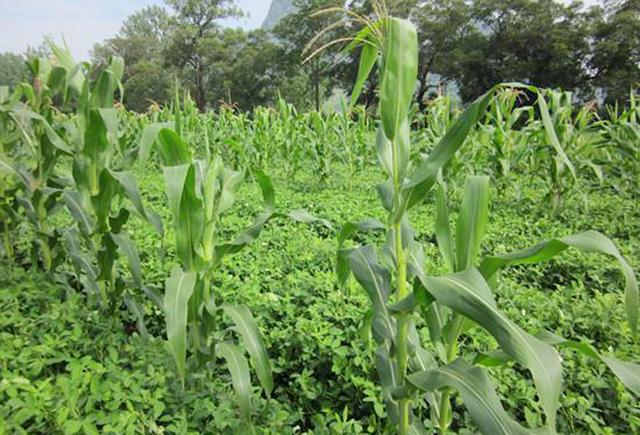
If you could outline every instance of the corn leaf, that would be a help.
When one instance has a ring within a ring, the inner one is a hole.
[[[398,405],[391,395],[393,391],[401,385],[397,378],[397,367],[391,356],[390,344],[387,340],[378,346],[375,353],[376,368],[378,373],[382,389],[383,399],[385,403],[387,411],[392,422],[397,422],[399,417]]]
[[[167,279],[165,287],[164,308],[166,319],[166,324],[167,336],[169,343],[169,348],[175,360],[179,376],[184,387],[186,351],[188,302],[193,292],[196,283],[197,275],[195,272],[186,273],[177,266],[172,271],[171,276]]]
[[[176,166],[164,166],[163,170],[169,204],[174,217],[174,221],[177,253],[184,267],[188,270],[198,267],[196,248],[199,244],[204,228],[203,201],[196,195],[196,178],[194,166],[189,163]]]
[[[436,369],[432,369],[411,374],[407,378],[410,383],[421,390],[429,392],[444,388],[454,388],[459,392],[473,420],[478,426],[482,433],[507,435],[520,434],[528,434],[532,432],[524,428],[509,416],[502,405],[491,380],[484,370],[478,367],[473,367],[460,357],[453,362],[445,366]]]
[[[596,231],[588,231],[561,238],[556,238],[545,241],[526,249],[509,253],[484,258],[479,268],[486,280],[491,280],[498,271],[506,266],[520,264],[530,264],[545,261],[557,255],[566,249],[572,247],[587,251],[598,252],[612,256],[616,259],[625,278],[625,305],[628,320],[633,334],[637,336],[638,310],[638,284],[634,273],[630,266],[610,239]]]
[[[215,247],[216,256],[218,261],[222,259],[222,257],[228,254],[235,254],[243,249],[258,237],[264,227],[274,215],[272,212],[263,212],[256,217],[252,225],[243,231],[234,239],[232,241],[220,244]]]
[[[236,345],[229,343],[221,343],[217,345],[217,354],[221,357],[225,359],[231,375],[233,387],[236,394],[241,414],[246,421],[250,418],[251,410],[251,391],[249,367],[246,359],[240,348]]]
[[[448,162],[462,145],[471,130],[485,114],[487,107],[493,97],[494,87],[469,105],[440,140],[424,162],[415,171],[403,189],[405,199],[403,209],[409,209],[423,200],[426,194],[436,182],[438,173]]]
[[[362,47],[360,56],[358,72],[357,78],[352,91],[350,99],[350,105],[349,110],[353,110],[354,107],[361,93],[365,83],[371,72],[376,62],[378,55],[378,48],[365,42]]]
[[[177,166],[191,163],[191,155],[188,144],[174,131],[168,128],[161,128],[157,137],[157,146],[163,166]]]
[[[265,210],[273,210],[275,206],[275,194],[272,181],[270,177],[266,173],[261,170],[253,169],[252,174],[258,183],[260,187],[264,202]]]
[[[255,370],[262,385],[269,398],[273,389],[273,381],[271,367],[262,336],[250,311],[246,306],[240,306],[224,305],[222,308],[227,315],[232,318],[235,325],[235,330],[241,335],[244,346],[250,356],[252,365]]]
[[[109,233],[114,243],[118,246],[119,250],[125,254],[135,285],[142,289],[142,279],[140,261],[138,250],[133,242],[126,233]]]
[[[403,122],[406,122],[408,112],[416,85],[418,64],[417,33],[414,25],[407,20],[395,18],[387,18],[384,24],[386,41],[383,54],[384,60],[384,65],[381,77],[380,96],[380,108],[382,124],[386,136],[391,142],[395,139]]]
[[[172,127],[172,123],[156,123],[152,124],[149,124],[144,127],[142,134],[139,141],[138,157],[141,162],[146,162],[149,158],[154,145],[158,137],[160,130],[167,128],[168,129]]]
[[[425,277],[422,284],[435,298],[437,302],[447,306],[476,322],[488,331],[498,342],[501,348],[516,361],[529,369],[532,375],[542,407],[547,417],[547,423],[551,428],[555,427],[556,416],[562,384],[562,373],[559,354],[553,348],[527,333],[503,314],[496,306],[491,290],[481,274],[474,267],[466,271],[442,277]]]
[[[83,203],[81,195],[76,191],[68,191],[63,193],[61,198],[64,204],[65,204],[71,215],[78,224],[78,228],[85,237],[89,237],[93,230],[93,223],[91,218],[87,213]]]
[[[549,344],[558,347],[564,347],[572,349],[588,357],[600,360],[605,363],[612,372],[616,375],[623,385],[637,396],[640,397],[640,365],[635,363],[624,361],[617,358],[612,355],[602,355],[590,344],[566,339],[547,331],[541,331],[536,337]]]
[[[456,267],[455,271],[462,271],[474,266],[477,260],[488,219],[489,199],[489,178],[485,176],[472,176],[467,178],[464,191],[462,203],[456,227]]]
[[[372,327],[375,339],[379,343],[385,340],[393,340],[394,334],[394,322],[389,313],[386,305],[388,301],[391,290],[391,285],[389,273],[378,262],[374,247],[372,246],[366,246],[353,249],[350,253],[348,257],[350,267],[356,279],[368,294],[373,306],[373,314]]]
[[[436,213],[435,232],[438,248],[450,272],[456,271],[456,263],[455,250],[451,233],[449,219],[449,211],[447,201],[447,196],[445,186],[441,183],[438,184],[436,203]]]
[[[145,208],[142,199],[135,177],[130,172],[119,172],[111,170],[109,171],[111,175],[119,184],[127,197],[131,202],[138,214],[152,224],[159,235],[163,235],[164,231],[161,218],[154,212]]]

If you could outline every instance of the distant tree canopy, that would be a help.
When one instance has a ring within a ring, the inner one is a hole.
[[[0,86],[8,86],[13,89],[18,84],[26,79],[27,75],[27,69],[24,58],[22,55],[6,52],[8,53],[0,53]]]
[[[355,27],[337,25],[341,14],[313,14],[319,10],[345,5],[343,0],[293,0],[296,12],[282,18],[273,29],[248,31],[222,27],[220,19],[243,15],[233,0],[165,0],[166,6],[148,6],[126,18],[117,34],[94,47],[91,57],[94,63],[105,64],[113,54],[125,58],[125,103],[130,109],[142,111],[154,102],[165,103],[171,98],[176,81],[190,92],[200,109],[214,108],[223,103],[233,103],[242,111],[258,105],[272,105],[280,95],[302,110],[320,107],[335,88],[349,91],[357,70],[356,53],[346,53],[342,49],[346,43],[332,45],[302,64],[303,59],[328,42],[353,35]],[[626,100],[631,88],[640,84],[640,0],[602,0],[599,5],[588,8],[578,1],[569,4],[554,0],[395,0],[387,2],[390,13],[411,19],[418,27],[420,43],[419,82],[416,87],[416,99],[421,103],[442,84],[456,83],[463,101],[469,101],[500,81],[520,81],[546,87],[560,87],[573,90],[583,99],[605,94],[607,103]],[[13,85],[28,78],[23,55],[0,53],[0,85]],[[346,5],[352,12],[365,16],[374,15],[371,0],[350,0]],[[366,104],[373,104],[376,77],[372,77],[360,100]],[[322,37],[314,41],[313,37],[324,29]]]

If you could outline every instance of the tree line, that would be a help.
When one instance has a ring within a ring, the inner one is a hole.
[[[347,90],[356,77],[357,54],[340,50],[340,45],[321,51],[307,62],[301,61],[322,42],[346,40],[353,32],[348,23],[340,24],[340,12],[317,14],[319,10],[345,7],[342,0],[294,0],[296,12],[283,17],[273,29],[244,30],[222,26],[219,20],[244,14],[232,0],[165,0],[165,6],[148,6],[126,18],[115,36],[95,45],[91,53],[93,63],[106,65],[112,55],[122,56],[127,66],[123,80],[126,91],[124,101],[129,110],[144,111],[154,104],[168,103],[177,83],[189,92],[201,110],[226,105],[244,111],[260,105],[272,105],[280,96],[302,110],[319,108],[336,89]],[[519,81],[542,87],[572,89],[581,100],[602,99],[607,103],[624,102],[631,88],[640,84],[640,0],[605,0],[587,5],[577,0],[571,3],[547,0],[396,0],[386,5],[394,15],[408,18],[416,24],[419,34],[419,75],[416,89],[418,102],[422,104],[448,84],[455,83],[463,103],[472,100],[498,82]],[[26,54],[2,53],[0,57],[0,84],[12,85],[29,78],[24,63]],[[350,12],[365,17],[374,15],[374,8],[369,0],[350,0],[345,6]],[[360,100],[366,104],[375,103],[375,76],[365,87]],[[313,40],[320,31],[323,38]]]

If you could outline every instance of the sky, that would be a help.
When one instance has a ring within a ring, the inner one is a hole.
[[[100,42],[116,34],[122,22],[127,16],[148,5],[163,5],[163,0],[0,0],[0,52],[22,53],[30,46],[34,47],[40,45],[44,36],[50,35],[57,41],[61,41],[63,36],[77,60],[88,60],[90,50],[95,43]],[[271,0],[236,0],[236,4],[250,16],[226,21],[222,24],[247,29],[259,28],[267,14]]]

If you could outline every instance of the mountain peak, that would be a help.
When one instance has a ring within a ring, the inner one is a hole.
[[[268,30],[274,28],[283,17],[295,11],[296,9],[293,3],[293,0],[272,0],[268,13],[263,22],[261,28]]]

